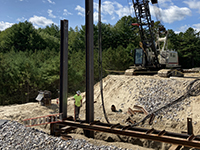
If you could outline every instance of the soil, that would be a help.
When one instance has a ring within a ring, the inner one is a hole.
[[[132,88],[128,88],[129,85],[135,85],[133,78],[142,81],[147,81],[149,79],[154,79],[159,80],[163,79],[155,75],[156,76],[136,76],[114,75],[109,75],[103,79],[103,85],[104,103],[107,116],[111,124],[119,123],[123,125],[127,125],[126,119],[131,116],[127,112],[129,107],[133,109],[133,107],[137,102],[138,95],[140,95],[140,92],[136,86]],[[162,121],[157,118],[155,119],[153,124],[149,125],[147,121],[141,126],[147,128],[152,128],[160,130],[164,130],[179,133],[187,131],[187,119],[188,117],[192,118],[193,124],[193,130],[195,135],[200,135],[200,116],[199,112],[200,104],[200,96],[190,96],[189,98],[191,102],[190,105],[184,105],[182,110],[177,112],[177,117],[180,121],[176,121],[165,118]],[[122,142],[117,135],[101,133],[95,133],[95,139],[88,138],[83,135],[82,129],[76,129],[69,134],[74,138],[85,139],[92,143],[96,145],[112,145],[123,148],[144,150],[149,149],[169,149],[170,144],[162,143],[140,139],[120,136],[126,142]],[[56,98],[51,101],[51,106],[41,106],[37,101],[35,102],[18,105],[0,106],[0,119],[4,119],[17,121],[23,124],[24,119],[42,116],[51,114],[58,113],[59,106],[56,102]],[[102,122],[106,122],[104,115],[103,110],[100,92],[100,86],[98,82],[94,87],[94,119]],[[185,78],[172,78],[175,80],[179,80],[184,82],[186,80],[192,81],[196,78],[200,78],[200,73],[189,73],[185,74]],[[68,99],[67,115],[72,116],[74,115],[74,102],[70,96]],[[85,119],[85,93],[83,92],[80,94],[83,98],[83,105],[81,109],[80,115],[80,119],[83,120]],[[51,130],[49,125],[42,125],[40,126],[36,126],[34,127],[47,133]],[[134,115],[133,119],[137,121],[141,120],[145,115],[140,113]],[[112,112],[111,107],[113,105],[115,105],[117,112]],[[152,86],[147,83],[146,82],[145,86]],[[140,88],[142,87],[143,82],[141,82]]]

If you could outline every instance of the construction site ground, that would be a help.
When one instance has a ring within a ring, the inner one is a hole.
[[[152,92],[154,86],[158,90],[158,83],[166,82],[166,91],[169,90],[168,94],[169,96],[167,98],[165,94],[165,99],[172,98],[180,95],[186,92],[186,87],[188,83],[200,77],[200,73],[187,73],[184,78],[161,78],[156,75],[152,76],[141,76],[109,75],[103,79],[103,91],[104,105],[106,110],[106,114],[111,124],[119,123],[123,125],[129,125],[126,121],[130,116],[128,112],[128,108],[134,109],[133,106],[138,105],[144,107],[141,103],[141,99],[145,97],[145,93],[147,93],[150,87]],[[143,124],[144,125],[140,124],[141,127],[146,128],[152,128],[160,130],[164,130],[177,133],[187,132],[187,119],[188,117],[192,118],[193,124],[193,130],[195,135],[200,135],[200,116],[199,112],[200,104],[200,95],[195,96],[190,96],[184,100],[179,104],[181,109],[177,109],[177,111],[171,110],[165,111],[168,115],[158,113],[154,120],[152,125],[149,125],[148,120]],[[76,129],[69,134],[74,138],[85,139],[93,144],[98,145],[114,145],[118,147],[126,148],[131,149],[141,149],[139,150],[148,149],[168,149],[171,145],[166,143],[162,143],[129,137],[120,136],[121,140],[117,135],[95,132],[95,139],[88,138],[84,136],[82,129]],[[17,105],[0,106],[0,119],[4,119],[17,121],[23,124],[24,119],[42,116],[51,114],[58,113],[59,109],[59,104],[56,103],[56,99],[51,100],[51,106],[41,106],[37,101],[35,102]],[[102,101],[100,91],[100,85],[98,82],[94,87],[94,120],[99,120],[102,122],[106,122],[103,111]],[[74,116],[74,102],[70,96],[68,99],[67,116]],[[80,112],[80,119],[85,121],[85,93],[83,92],[80,94],[83,98],[83,105]],[[137,113],[131,117],[132,120],[138,122],[146,115],[141,113]],[[50,132],[50,125],[43,125],[39,126],[33,127],[48,133]],[[115,105],[117,111],[112,113],[111,109],[111,105]],[[152,107],[148,109],[157,109]],[[159,89],[163,91],[163,87]],[[176,114],[175,116],[172,114]],[[123,140],[124,142],[120,141]]]

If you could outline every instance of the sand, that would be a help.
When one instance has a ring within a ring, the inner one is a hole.
[[[103,79],[103,84],[104,102],[107,116],[111,124],[112,123],[119,123],[123,125],[127,125],[126,120],[130,115],[127,112],[129,107],[133,109],[133,106],[137,103],[136,101],[138,97],[141,93],[141,89],[136,86],[134,81],[136,79],[142,82],[138,82],[138,86],[142,87],[145,80],[145,87],[153,85],[148,85],[148,79],[162,80],[162,78],[155,76],[136,76],[114,75],[109,75]],[[200,135],[200,117],[199,113],[200,103],[200,96],[189,96],[190,104],[188,105],[184,105],[184,110],[177,112],[177,118],[179,118],[179,122],[165,118],[161,121],[155,117],[154,123],[151,125],[149,125],[147,120],[144,125],[140,126],[147,128],[152,128],[180,133],[183,131],[187,132],[187,118],[191,116],[193,123],[193,129],[195,135]],[[120,136],[127,142],[120,142],[120,139],[115,135],[111,134],[99,133],[95,133],[95,139],[86,138],[83,134],[82,129],[75,129],[70,135],[75,138],[82,138],[86,139],[90,142],[95,144],[106,145],[114,145],[118,147],[133,149],[168,149],[170,146],[170,144],[162,143],[140,139],[126,137]],[[47,107],[45,106],[41,106],[37,101],[35,102],[18,105],[0,106],[0,119],[14,120],[20,122],[18,123],[23,123],[23,119],[42,116],[57,113],[59,108],[58,104],[56,104],[56,99],[52,99],[52,105]],[[100,89],[99,82],[94,87],[94,119],[106,122],[103,112],[101,100]],[[187,80],[191,81],[195,79],[193,78],[200,77],[200,73],[194,73],[192,74],[185,74],[185,78],[172,78],[175,80],[179,80],[183,82]],[[68,100],[67,115],[73,115],[74,109],[72,97],[69,97]],[[85,94],[83,91],[81,94],[83,98],[83,106],[80,113],[80,119],[85,120]],[[49,125],[44,125],[33,127],[49,133]],[[141,120],[145,115],[143,114],[137,114],[132,118],[137,121]],[[123,112],[111,112],[111,105],[115,105],[117,110],[121,109]],[[180,87],[176,87],[177,91],[182,89],[177,89]],[[169,82],[172,80],[166,78]],[[171,85],[173,87],[177,85]]]

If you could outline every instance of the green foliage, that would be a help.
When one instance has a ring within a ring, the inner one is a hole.
[[[131,65],[133,65],[133,58],[131,54],[131,50],[134,49],[134,46],[131,44],[130,43],[126,49],[122,46],[119,46],[115,49],[110,48],[106,51],[103,52],[103,63],[105,68],[109,70],[125,70]]]
[[[85,26],[82,26],[81,30],[80,28],[79,30],[77,26],[74,31],[71,27],[68,33],[68,39],[69,39],[68,41],[69,53],[78,52],[79,50],[84,51],[85,51]]]
[[[180,33],[179,36],[179,47],[177,49],[181,57],[180,61],[186,68],[197,67],[199,65],[199,61],[200,51],[199,52],[200,47],[199,42],[200,44],[199,34],[192,28],[188,28],[186,32],[184,33]]]
[[[44,49],[45,45],[43,39],[38,35],[37,30],[33,27],[32,23],[25,21],[26,22],[21,22],[17,24],[15,24],[11,27],[1,32],[0,37],[0,42],[1,52],[7,52],[11,50],[18,51],[23,51],[30,50],[34,51],[36,49]]]
[[[74,52],[69,56],[70,58],[68,62],[69,64],[68,69],[69,77],[68,81],[69,79],[69,91],[74,93],[77,89],[80,89],[82,92],[85,88],[85,69],[86,71],[85,66],[85,53],[80,50],[76,52]]]
[[[11,27],[1,32],[0,33],[0,89],[1,87],[0,96],[0,105],[19,103],[23,103],[35,100],[39,90],[49,90],[53,93],[52,98],[56,98],[58,96],[57,89],[59,89],[60,67],[60,55],[59,51],[60,47],[60,31],[59,27],[53,24],[44,28],[35,29],[31,23],[26,21],[15,24]],[[101,23],[102,45],[102,54],[103,76],[104,78],[107,74],[106,70],[125,70],[134,63],[133,53],[135,48],[138,48],[140,39],[138,27],[130,25],[136,21],[136,18],[132,18],[131,16],[126,16],[122,18],[113,26],[109,24]],[[79,28],[75,27],[74,29],[70,28],[68,32],[68,93],[73,94],[77,90],[85,91],[86,77],[85,29],[84,25]],[[168,41],[168,45],[169,49],[173,49],[179,51],[179,61],[183,68],[199,67],[200,61],[200,41],[199,36],[200,32],[196,32],[194,29],[190,28],[184,33],[176,34],[173,30],[169,30]],[[99,51],[98,49],[99,45],[98,40],[99,28],[98,24],[94,26],[94,81],[95,83],[99,81]],[[156,22],[153,29],[156,30],[161,26],[160,22]]]
[[[51,26],[45,26],[47,27],[43,29],[41,28],[38,29],[39,32],[43,32],[51,36],[59,39],[60,37],[60,31],[59,27],[54,24],[49,25]]]
[[[35,61],[28,59],[29,53],[27,52],[16,52],[12,51],[2,55],[3,57],[1,60],[1,79],[2,81],[0,85],[3,86],[0,88],[4,90],[2,90],[0,95],[2,95],[6,94],[6,98],[1,99],[1,103],[5,104],[7,97],[13,101],[10,103],[23,103],[29,101],[29,96],[30,98],[31,94],[35,89],[37,85],[37,82],[39,78],[38,72],[39,70],[35,67],[34,62]]]
[[[130,43],[133,44],[138,44],[140,40],[139,39],[137,32],[138,32],[138,28],[139,27],[130,25],[135,22],[136,22],[136,18],[132,18],[131,16],[125,16],[123,17],[117,22],[112,31],[113,33],[112,48],[117,48],[119,46],[123,46],[125,49]]]
[[[51,35],[49,35],[49,34],[42,31],[40,32],[39,33],[39,34],[43,41],[45,46],[45,48],[54,49],[58,52],[59,52],[59,49],[60,43],[59,39]]]

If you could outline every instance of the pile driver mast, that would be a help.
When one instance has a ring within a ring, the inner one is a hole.
[[[153,28],[154,23],[151,19],[151,16],[149,6],[149,0],[131,0],[133,1],[133,5],[135,12],[135,14],[137,21],[139,29],[140,36],[141,38],[141,42],[140,46],[143,50],[145,55],[145,67],[152,66],[159,68],[160,66],[158,58],[158,53],[156,48],[154,35],[153,31],[152,27]],[[148,49],[154,53],[154,59],[149,61],[148,62],[147,55],[148,55],[146,49]],[[151,0],[152,4],[158,3],[157,2],[157,0]]]

